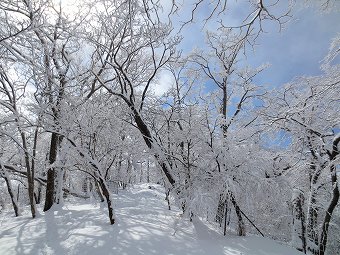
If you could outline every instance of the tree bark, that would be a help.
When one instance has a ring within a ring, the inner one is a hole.
[[[111,194],[108,188],[105,180],[100,176],[98,176],[99,182],[99,184],[103,192],[103,194],[105,198],[106,199],[109,216],[110,223],[112,226],[115,222],[114,211],[113,212],[112,201]]]
[[[143,136],[143,138],[148,148],[151,149],[156,159],[167,179],[172,186],[174,186],[175,182],[175,180],[171,174],[171,170],[167,163],[165,161],[165,155],[160,155],[160,151],[157,150],[154,143],[155,143],[152,138],[151,133],[148,127],[141,117],[139,112],[130,104],[133,113],[134,119],[139,130]]]
[[[309,210],[308,211],[307,233],[308,240],[311,245],[308,245],[308,249],[312,254],[317,255],[318,251],[317,247],[319,246],[319,241],[318,236],[319,238],[318,231],[318,220],[317,222],[319,210],[317,206],[316,205],[316,192],[313,190],[311,190]]]
[[[334,165],[331,166],[332,176],[331,178],[332,180],[333,189],[332,194],[332,198],[330,203],[326,211],[326,213],[322,226],[320,239],[319,248],[319,255],[324,255],[326,250],[328,237],[328,233],[329,225],[333,212],[339,201],[339,190],[337,182],[337,177],[336,170]]]
[[[100,186],[97,181],[95,181],[95,185],[96,191],[98,195],[101,202],[102,202],[106,201],[104,199],[103,193],[100,187]]]
[[[245,226],[242,215],[240,208],[237,203],[234,194],[230,191],[229,190],[230,199],[235,209],[235,212],[237,216],[238,220],[238,236],[245,236],[246,234],[245,230]]]
[[[42,190],[41,185],[42,187],[41,183],[38,183],[38,186],[36,192],[34,194],[35,199],[36,203],[36,204],[40,204],[41,200],[41,192]]]
[[[294,192],[292,201],[293,207],[293,240],[296,242],[292,245],[294,245],[296,249],[306,254],[306,232],[305,215],[303,210],[304,204],[304,196],[301,190],[300,190],[295,189]]]
[[[15,214],[15,215],[17,218],[20,214],[16,199],[15,198],[14,193],[12,188],[10,179],[9,179],[8,175],[3,168],[1,164],[1,170],[0,168],[1,174],[1,178],[2,176],[5,180],[7,187],[8,192],[10,196],[13,207]]]
[[[228,205],[228,201],[226,198],[224,204],[224,226],[223,235],[226,236],[227,232],[227,223],[228,209],[229,211]]]
[[[58,148],[59,148],[59,144],[61,140],[60,136],[57,133],[53,132],[51,136],[50,146],[49,159],[50,168],[48,169],[47,174],[46,193],[45,198],[44,211],[48,211],[53,205],[55,202],[56,196],[55,198],[56,190],[56,186],[55,188],[57,175],[56,173],[56,169],[53,165],[55,162],[57,158]]]
[[[326,211],[322,226],[320,239],[319,246],[319,255],[324,255],[326,250],[327,245],[328,235],[329,223],[330,223],[333,212],[337,205],[339,201],[339,196],[340,196],[337,177],[336,167],[333,162],[340,154],[340,150],[338,149],[338,145],[340,142],[340,134],[339,134],[334,138],[333,143],[332,150],[330,153],[328,150],[328,155],[331,163],[330,168],[331,176],[332,190],[332,197],[329,205]]]
[[[31,156],[29,155],[28,150],[26,138],[25,133],[21,130],[19,126],[18,127],[22,140],[24,152],[25,162],[27,172],[28,192],[30,204],[32,218],[35,218],[36,216],[36,207],[34,197],[34,170],[30,164],[30,160]]]

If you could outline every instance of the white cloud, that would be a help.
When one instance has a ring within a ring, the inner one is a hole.
[[[158,81],[153,88],[153,92],[154,92],[156,96],[160,96],[167,92],[174,84],[174,78],[170,72],[165,70],[164,70],[159,74],[159,77]]]

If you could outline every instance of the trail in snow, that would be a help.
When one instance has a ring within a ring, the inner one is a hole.
[[[149,189],[147,184],[136,186],[127,191],[123,191],[115,198],[117,222],[114,226],[109,225],[105,205],[79,203],[75,205],[66,205],[53,212],[44,213],[33,221],[28,215],[15,218],[9,215],[0,215],[0,255],[22,254],[47,255],[84,255],[88,254],[109,255],[136,255],[141,254],[150,255],[154,254],[181,255],[295,255],[303,254],[290,247],[285,246],[271,240],[259,237],[226,237],[222,236],[197,219],[192,223],[185,220],[180,220],[180,211],[167,211],[167,205],[161,188],[156,185],[152,185],[156,189]]]

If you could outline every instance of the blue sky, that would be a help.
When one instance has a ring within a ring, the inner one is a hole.
[[[297,18],[291,21],[281,33],[273,31],[267,34],[262,34],[258,41],[259,45],[255,48],[255,52],[249,56],[249,61],[256,66],[257,65],[268,62],[272,65],[256,78],[259,83],[265,83],[272,86],[277,86],[290,81],[296,77],[301,76],[321,75],[320,64],[328,52],[332,40],[340,31],[340,15],[337,13],[321,13],[311,8],[307,9],[301,9],[293,15]]]
[[[256,42],[257,44],[252,51],[247,54],[247,63],[254,67],[256,67],[262,64],[269,63],[271,66],[256,77],[255,82],[262,85],[275,86],[279,86],[290,81],[296,77],[305,76],[317,75],[321,74],[320,65],[327,53],[332,40],[340,31],[340,14],[335,12],[322,12],[316,7],[302,7],[296,6],[292,12],[293,18],[286,24],[281,32],[276,23],[267,23],[265,27],[266,33],[262,33]],[[204,33],[202,30],[202,23],[198,14],[195,20],[197,24],[192,24],[186,27],[183,31],[183,41],[181,45],[185,52],[189,51],[193,48],[197,47],[204,48]],[[236,6],[226,13],[225,19],[227,23],[235,23],[236,17],[243,17],[247,11],[239,6]],[[200,15],[204,15],[207,11],[202,8]],[[214,25],[208,24],[207,28],[214,29]],[[336,6],[340,9],[340,3]]]

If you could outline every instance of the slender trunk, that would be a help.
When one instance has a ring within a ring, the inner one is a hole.
[[[226,236],[227,230],[227,223],[228,209],[228,205],[227,200],[228,202],[227,197],[224,202],[225,205],[224,208],[225,206],[224,210],[225,208],[224,213],[224,228],[223,232],[224,236]]]
[[[226,203],[225,205],[226,199],[225,200],[223,194],[220,194],[218,203],[217,210],[215,218],[215,220],[218,224],[219,223],[220,228],[222,226],[223,216],[224,218]]]
[[[106,200],[108,209],[110,223],[112,226],[115,222],[115,219],[114,212],[112,204],[112,199],[111,194],[104,179],[100,176],[99,177],[99,184],[103,192],[103,194]]]
[[[149,157],[147,160],[147,183],[150,183],[150,166]]]
[[[224,136],[226,136],[228,127],[227,126],[226,120],[227,118],[227,87],[225,82],[223,85],[222,91],[223,91],[222,105],[221,109],[224,121],[225,121],[222,125],[222,129]]]
[[[129,184],[131,180],[132,164],[130,159],[130,155],[127,159],[127,163],[126,174],[125,183],[128,184]]]
[[[116,164],[116,168],[118,181],[123,181],[123,179],[121,175],[122,164],[123,160],[122,153],[120,150],[118,158],[118,162]]]
[[[20,193],[20,182],[17,187],[17,196],[16,201],[19,201],[21,191]]]
[[[143,178],[143,170],[142,166],[143,168],[142,163],[140,163],[140,178],[139,182],[142,183],[143,179],[142,176]]]
[[[35,199],[36,203],[36,204],[40,204],[41,200],[41,194],[42,188],[40,187],[42,187],[41,183],[38,182],[38,186],[36,192],[34,194]]]
[[[165,155],[161,155],[161,148],[157,148],[155,142],[152,137],[150,131],[148,127],[141,117],[138,111],[133,107],[131,107],[133,112],[134,118],[134,119],[139,130],[143,136],[143,138],[145,142],[149,149],[151,149],[157,162],[160,166],[167,179],[173,187],[175,183],[175,179],[173,178],[169,164],[166,161]]]
[[[167,189],[166,194],[165,200],[167,201],[168,206],[168,210],[171,210],[170,200],[169,196],[170,198],[170,189]]]
[[[34,200],[34,203],[37,203],[36,195],[35,190],[34,179],[35,181],[35,171],[36,155],[37,147],[38,137],[39,129],[37,126],[34,133],[33,147],[32,151],[31,168],[31,176],[32,188],[31,186],[32,192],[32,196]],[[41,184],[39,184],[40,189],[41,191]],[[39,195],[40,197],[40,194]],[[39,202],[40,204],[40,201]]]
[[[106,201],[104,199],[103,193],[97,181],[95,181],[95,183],[96,191],[98,195],[101,202],[102,202]]]
[[[230,191],[229,190],[230,199],[235,209],[235,212],[237,216],[238,220],[238,235],[241,236],[245,236],[246,234],[245,230],[245,226],[242,215],[240,208],[237,203],[234,194]]]
[[[35,218],[36,216],[36,207],[34,197],[34,169],[32,169],[30,162],[30,158],[31,158],[28,152],[26,137],[24,132],[19,129],[20,133],[22,139],[25,158],[25,163],[27,172],[28,192],[30,204],[32,218]]]
[[[6,173],[4,169],[3,171],[2,165],[0,170],[1,172],[1,178],[2,176],[5,180],[7,187],[8,192],[10,196],[13,207],[15,214],[16,217],[20,215],[19,208],[17,204],[17,200],[15,198],[13,190],[11,184],[11,182],[8,176],[7,171]]]

